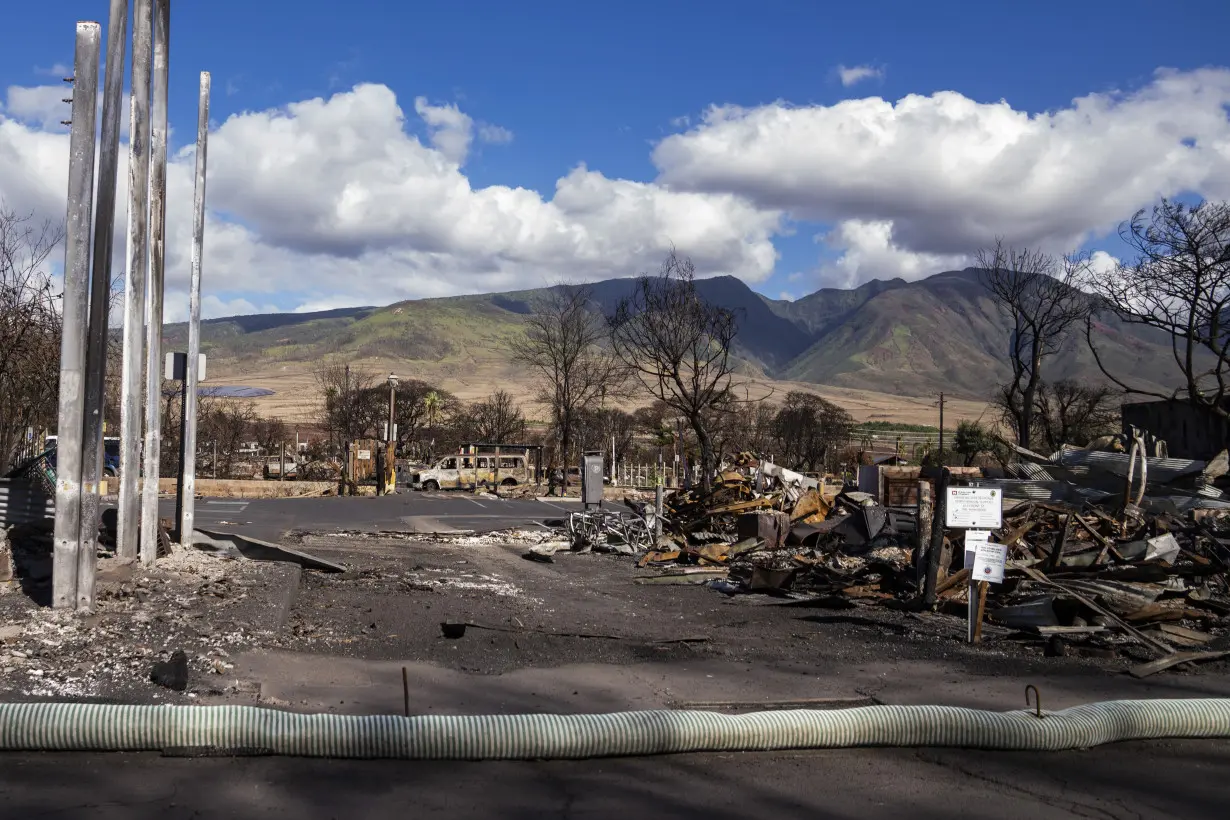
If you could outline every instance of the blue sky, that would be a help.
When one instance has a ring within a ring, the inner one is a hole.
[[[197,72],[213,74],[212,120],[219,125],[231,117],[349,91],[362,82],[388,86],[405,114],[405,129],[426,145],[430,130],[414,113],[416,96],[435,106],[454,105],[473,121],[476,134],[486,124],[511,131],[512,141],[474,139],[462,170],[471,188],[525,187],[550,200],[558,182],[580,163],[607,179],[679,185],[710,195],[731,181],[718,172],[701,178],[655,163],[654,147],[665,138],[696,129],[711,105],[828,107],[847,99],[879,97],[893,103],[907,96],[952,91],[977,104],[1006,100],[1013,111],[1034,114],[1068,108],[1075,97],[1147,89],[1162,66],[1184,72],[1223,65],[1230,3],[1197,1],[1174,3],[1131,0],[1060,3],[887,2],[860,4],[784,2],[626,2],[615,4],[548,2],[279,2],[175,0],[172,5],[171,114],[177,147],[194,132]],[[876,214],[856,208],[848,214],[826,209],[823,190],[809,206],[793,208],[741,174],[731,193],[785,214],[770,239],[779,256],[770,272],[746,277],[761,293],[799,295],[826,284],[853,284],[878,274],[848,264],[845,279],[824,267],[849,254],[849,244],[816,242],[845,219],[868,219]],[[106,20],[107,0],[67,0],[5,9],[9,36],[0,55],[0,88],[48,85],[53,66],[71,64],[74,20]],[[339,304],[347,299],[316,283],[307,289],[250,287],[235,273],[217,293],[225,304],[285,308]],[[492,275],[458,287],[475,291],[490,283],[536,284],[527,273]],[[1116,204],[1140,207],[1141,191],[1185,185],[1180,178],[1148,181]],[[222,182],[218,213],[241,211],[244,194]],[[872,68],[880,74],[845,87],[838,68]],[[231,217],[246,227],[265,224],[262,241],[274,233],[258,213]],[[1080,229],[1105,234],[1108,216],[1100,212]],[[284,239],[269,242],[287,253],[320,253]],[[1115,243],[1084,234],[1089,247],[1116,251]],[[921,245],[915,250],[953,259],[952,249]],[[432,277],[418,261],[399,277]],[[435,293],[430,287],[391,290],[402,296]],[[354,256],[333,248],[320,265]],[[732,164],[742,161],[737,142],[730,148]],[[567,277],[567,265],[548,276]],[[789,182],[789,167],[777,171]]]

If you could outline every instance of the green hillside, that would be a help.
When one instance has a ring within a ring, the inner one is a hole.
[[[876,281],[852,290],[825,289],[793,302],[764,299],[734,277],[721,277],[697,282],[705,298],[736,311],[741,321],[736,350],[743,369],[773,379],[868,390],[905,396],[925,396],[943,391],[953,396],[985,401],[1009,373],[1007,357],[1011,329],[990,298],[976,270],[942,273],[918,282]],[[203,324],[203,347],[220,373],[307,371],[326,359],[403,361],[408,373],[420,369],[464,379],[484,368],[515,379],[508,345],[547,290],[407,301],[381,308],[365,307],[314,313],[249,316],[210,320]],[[1098,326],[1100,349],[1108,366],[1152,388],[1172,380],[1174,368],[1167,337],[1111,321]],[[1048,377],[1103,381],[1081,335],[1075,335],[1049,365]],[[631,288],[632,279],[617,279],[593,285],[595,308],[608,313]],[[186,343],[186,325],[167,326],[168,344],[181,350]]]

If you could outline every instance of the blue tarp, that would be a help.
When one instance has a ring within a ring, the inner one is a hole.
[[[253,398],[274,395],[275,391],[270,389],[242,386],[207,386],[198,388],[198,395],[203,396],[225,398]]]

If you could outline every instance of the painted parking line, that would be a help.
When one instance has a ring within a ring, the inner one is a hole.
[[[536,500],[548,506],[550,506],[565,512],[573,512],[574,510],[568,507],[561,506],[560,504],[549,501],[543,498],[538,498]]]

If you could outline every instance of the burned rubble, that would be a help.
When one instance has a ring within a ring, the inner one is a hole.
[[[170,700],[236,692],[244,685],[229,677],[232,655],[264,640],[279,626],[268,611],[266,590],[283,586],[291,566],[234,559],[198,550],[175,549],[151,567],[119,560],[107,551],[100,551],[96,603],[93,612],[76,612],[39,606],[50,580],[50,535],[42,527],[14,527],[7,533],[15,567],[11,581],[0,581],[0,676],[0,689],[18,698],[135,698],[145,700]]]
[[[1207,463],[1150,457],[1138,446],[1131,451],[1066,448],[1048,458],[1025,450],[1005,478],[981,478],[980,485],[1003,490],[1003,525],[995,537],[1009,551],[1003,583],[983,586],[975,604],[998,639],[1019,642],[1047,656],[1071,655],[1125,661],[1136,677],[1230,656],[1230,504],[1223,494],[1230,462],[1225,451]],[[972,589],[963,529],[943,529],[933,603],[924,599],[931,511],[881,498],[834,479],[813,479],[744,455],[705,492],[696,487],[667,494],[658,523],[653,503],[625,501],[626,509],[576,512],[560,531],[570,542],[550,541],[525,556],[542,561],[560,549],[634,554],[643,584],[702,584],[727,595],[760,594],[792,599],[802,606],[837,609],[878,607],[966,616]],[[981,477],[981,470],[957,470],[965,478]],[[928,478],[913,467],[914,483]]]

